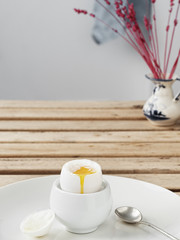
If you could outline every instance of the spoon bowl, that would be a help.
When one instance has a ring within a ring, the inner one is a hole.
[[[124,206],[125,207],[120,207],[115,210],[116,215],[122,219],[124,221],[130,223],[138,223],[142,220],[142,216],[141,212],[137,209],[132,207],[128,207]]]

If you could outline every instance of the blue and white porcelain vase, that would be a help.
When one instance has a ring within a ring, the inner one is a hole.
[[[155,85],[152,95],[146,102],[144,105],[143,110],[144,114],[149,121],[153,124],[159,126],[167,126],[174,125],[176,122],[180,117],[180,93],[179,93],[174,97],[172,88],[172,84],[177,80],[180,80],[179,78],[175,77],[172,78],[174,79],[155,79],[150,76],[152,75],[146,75],[146,77],[152,81]]]

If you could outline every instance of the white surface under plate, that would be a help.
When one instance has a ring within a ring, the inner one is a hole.
[[[39,239],[44,240],[82,240],[92,240],[109,239],[113,240],[117,239],[146,240],[156,240],[167,239],[167,238],[149,227],[141,225],[132,225],[123,223],[114,215],[114,209],[119,206],[133,206],[139,209],[143,213],[144,219],[151,222],[172,234],[180,238],[180,197],[161,187],[144,182],[136,180],[125,178],[110,176],[103,176],[110,184],[112,192],[113,202],[113,206],[111,214],[104,224],[99,227],[97,231],[87,234],[73,234],[65,231],[63,226],[59,222],[55,221],[48,235]],[[49,196],[51,187],[53,182],[58,176],[48,176],[50,177],[45,177],[28,180],[9,185],[0,189],[0,240],[21,240],[30,239],[30,238],[22,234],[19,229],[20,223],[25,216],[35,211],[43,209],[49,208]]]

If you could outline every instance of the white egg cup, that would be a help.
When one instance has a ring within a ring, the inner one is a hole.
[[[109,184],[106,180],[103,180],[102,186],[100,190],[96,192],[86,194],[72,193],[64,191],[60,188],[59,177],[53,184],[50,196],[50,207],[54,212],[58,220],[66,227],[67,231],[75,233],[88,233],[96,230],[98,226],[102,224],[107,218],[111,210],[112,206],[112,201],[111,192]]]

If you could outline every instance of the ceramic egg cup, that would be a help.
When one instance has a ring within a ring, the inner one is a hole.
[[[102,224],[107,218],[111,210],[112,204],[112,200],[110,187],[108,182],[104,180],[103,181],[101,189],[97,192],[85,194],[74,193],[63,191],[60,186],[59,179],[58,177],[53,184],[50,196],[50,207],[54,212],[58,220],[65,226],[67,231],[75,233],[88,233],[96,230],[98,226]]]

